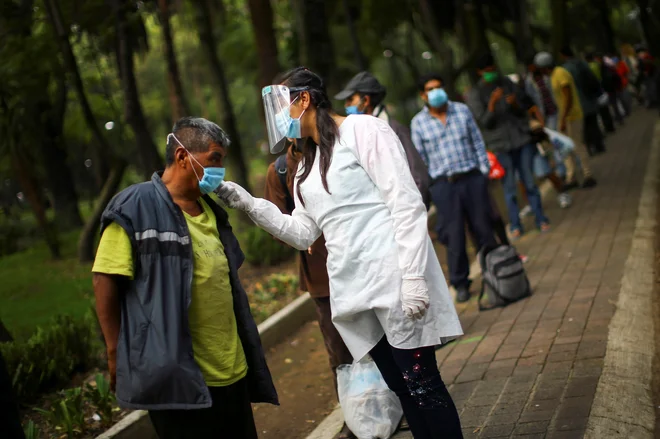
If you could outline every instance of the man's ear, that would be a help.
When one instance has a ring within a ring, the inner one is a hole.
[[[184,168],[186,168],[188,164],[188,159],[187,157],[188,153],[183,147],[179,146],[176,149],[174,154],[175,158],[175,163]]]

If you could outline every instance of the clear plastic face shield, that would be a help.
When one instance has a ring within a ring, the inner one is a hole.
[[[264,108],[270,151],[273,154],[278,154],[284,149],[287,143],[286,139],[297,139],[302,137],[300,120],[304,111],[295,119],[291,118],[290,109],[291,105],[299,98],[299,94],[291,102],[291,95],[309,89],[306,87],[300,87],[292,88],[282,85],[270,85],[262,88],[262,97]]]

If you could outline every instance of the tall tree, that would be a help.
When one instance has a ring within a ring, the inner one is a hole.
[[[516,30],[516,43],[515,47],[517,60],[521,63],[526,63],[535,55],[535,51],[533,43],[533,37],[528,9],[529,7],[527,0],[513,0],[514,21]]]
[[[551,0],[551,5],[552,28],[551,33],[551,45],[554,58],[558,59],[561,48],[570,43],[566,0]]]
[[[182,117],[190,114],[190,110],[184,93],[178,66],[176,58],[170,22],[170,17],[169,0],[158,0],[158,14],[162,29],[162,33],[165,50],[165,57],[167,68],[167,78],[172,119],[173,123]]]
[[[639,12],[638,18],[640,22],[644,36],[645,41],[651,54],[656,57],[660,57],[660,33],[658,30],[660,27],[660,6],[656,5],[654,8],[650,8],[654,2],[653,0],[637,0]]]
[[[134,62],[133,58],[136,37],[131,33],[128,14],[136,14],[128,0],[112,0],[113,9],[116,26],[116,51],[117,59],[124,98],[124,115],[135,136],[140,168],[145,178],[150,178],[152,173],[163,168],[163,161],[153,140],[140,101],[134,69]]]
[[[610,5],[607,0],[592,0],[590,4],[597,12],[600,19],[603,39],[601,43],[606,52],[612,53],[616,53],[615,36],[610,17]]]
[[[329,29],[328,18],[325,0],[293,0],[295,16],[298,32],[301,62],[306,66],[322,77],[326,83],[331,83],[336,64],[334,53],[334,49]]]
[[[248,0],[248,3],[257,50],[257,56],[259,63],[259,85],[262,87],[270,84],[280,71],[277,43],[273,22],[273,12],[270,0]]]
[[[219,111],[222,116],[222,127],[227,131],[232,143],[227,158],[234,181],[250,191],[249,174],[241,144],[236,120],[229,92],[229,88],[223,63],[218,53],[214,32],[213,11],[209,4],[209,0],[199,0],[194,2],[196,9],[196,18],[200,41],[206,57],[218,95],[218,103]]]
[[[78,198],[68,158],[63,132],[65,111],[67,100],[67,90],[63,72],[56,75],[55,84],[56,90],[53,103],[47,96],[43,96],[35,102],[35,114],[41,116],[37,119],[42,121],[42,135],[38,145],[46,175],[46,181],[52,193],[53,205],[55,212],[55,221],[61,230],[67,230],[81,226],[83,222],[79,211]],[[47,77],[43,79],[51,79]]]
[[[349,0],[344,0],[342,1],[346,24],[347,26],[353,47],[354,54],[356,65],[360,71],[364,71],[368,70],[368,62],[362,50],[355,24],[354,10],[350,5]]]

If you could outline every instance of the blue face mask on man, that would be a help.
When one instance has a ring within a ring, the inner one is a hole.
[[[428,97],[428,103],[431,107],[436,108],[441,107],[446,104],[448,100],[448,96],[446,92],[443,88],[437,88],[432,90],[428,91],[427,95]]]
[[[299,98],[297,97],[284,109],[275,115],[275,121],[278,131],[285,137],[292,139],[297,139],[302,138],[301,129],[301,119],[305,111],[305,109],[297,119],[293,119],[290,114],[290,106]]]
[[[350,115],[364,114],[365,113],[364,109],[360,110],[359,106],[363,101],[364,100],[360,99],[357,105],[353,105],[345,107],[345,112],[347,116]]]
[[[188,155],[194,173],[198,180],[200,192],[204,195],[212,192],[218,188],[224,180],[225,174],[225,167],[204,167],[176,137],[172,132],[167,137],[171,136],[175,139],[177,143],[185,149]],[[194,160],[203,170],[202,178],[200,179],[192,160]]]

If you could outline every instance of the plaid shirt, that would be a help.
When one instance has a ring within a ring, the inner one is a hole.
[[[450,101],[448,104],[446,125],[430,114],[426,106],[411,121],[411,131],[412,139],[417,149],[428,167],[430,176],[434,179],[441,176],[447,177],[456,174],[464,173],[478,168],[484,175],[488,175],[490,167],[483,139],[470,110],[465,104]]]

